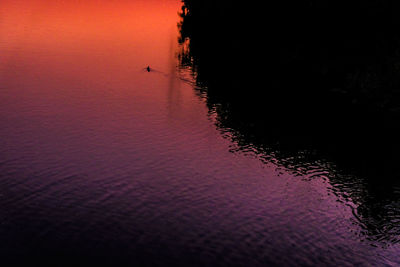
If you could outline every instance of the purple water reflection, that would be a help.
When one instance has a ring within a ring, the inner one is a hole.
[[[399,245],[394,242],[387,246],[366,238],[365,231],[357,216],[358,203],[350,198],[342,198],[333,185],[331,166],[315,166],[312,178],[296,175],[272,156],[266,161],[252,150],[230,153],[237,145],[215,128],[215,115],[196,94],[191,84],[178,78],[175,61],[179,1],[92,1],[78,2],[24,1],[3,1],[0,10],[0,204],[1,257],[6,263],[111,264],[136,263],[154,265],[178,264],[183,265],[342,265],[399,265]],[[148,64],[161,72],[142,71]]]

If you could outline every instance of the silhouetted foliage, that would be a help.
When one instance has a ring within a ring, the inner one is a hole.
[[[211,87],[219,87],[219,91],[226,89],[231,94],[240,94],[243,98],[243,91],[251,91],[256,95],[284,96],[283,104],[298,97],[303,101],[310,97],[319,100],[321,94],[347,101],[354,105],[368,106],[369,109],[389,111],[392,115],[398,111],[400,78],[399,71],[399,35],[397,29],[400,21],[395,11],[398,5],[393,1],[276,1],[280,3],[269,3],[264,7],[248,4],[234,5],[232,1],[205,1],[185,0],[182,14],[183,22],[181,26],[182,42],[186,39],[191,39],[187,53],[192,56],[193,64],[198,71],[199,81]]]
[[[263,6],[250,3],[235,4],[231,1],[183,0],[182,19],[180,26],[182,50],[180,57],[182,67],[191,68],[195,74],[197,83],[205,91],[208,107],[217,113],[217,126],[231,132],[239,146],[246,146],[250,144],[266,154],[273,152],[283,165],[297,166],[293,160],[300,152],[308,156],[302,162],[322,158],[335,162],[346,172],[354,174],[364,180],[342,190],[361,203],[359,211],[370,232],[383,231],[394,223],[385,219],[388,212],[392,213],[399,200],[397,189],[400,185],[398,160],[400,128],[400,55],[400,3],[389,0],[344,1],[308,0],[265,2]],[[364,195],[357,185],[366,181],[368,194]],[[399,229],[389,227],[393,233],[388,234],[387,238],[393,238]],[[343,179],[339,175],[331,180]]]

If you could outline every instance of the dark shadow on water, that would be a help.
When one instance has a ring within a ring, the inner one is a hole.
[[[262,8],[252,5],[235,5],[228,1],[206,1],[184,0],[181,14],[180,33],[181,52],[179,56],[181,68],[192,70],[196,78],[198,94],[206,99],[209,110],[216,118],[216,126],[237,145],[237,151],[255,150],[263,160],[282,166],[305,179],[326,175],[334,193],[343,201],[349,200],[357,205],[354,215],[365,230],[365,237],[385,245],[399,242],[400,230],[400,155],[400,35],[398,30],[400,23],[396,10],[400,10],[400,5],[392,1],[366,1],[350,3],[343,1],[288,1],[270,4]]]

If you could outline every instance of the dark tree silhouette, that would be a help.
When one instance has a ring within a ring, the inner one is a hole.
[[[399,15],[400,3],[390,0],[340,1],[287,0],[268,3],[262,6],[255,4],[236,4],[231,1],[183,0],[180,28],[182,49],[180,56],[181,67],[193,69],[200,92],[205,95],[210,109],[216,111],[218,128],[231,132],[235,142],[244,147],[250,144],[267,157],[270,152],[277,158],[280,164],[294,170],[308,162],[324,159],[337,165],[341,171],[330,178],[333,184],[341,184],[336,190],[358,201],[360,219],[371,235],[396,243],[400,230],[396,223],[399,217],[392,214],[400,211],[399,205],[400,171],[398,166],[400,145],[400,46]],[[348,180],[346,173],[354,175]]]

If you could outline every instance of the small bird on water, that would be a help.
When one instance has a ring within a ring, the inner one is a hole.
[[[153,68],[150,68],[149,64],[148,66],[142,69],[141,71],[145,71],[154,73],[163,75],[163,76],[167,77],[171,77],[171,75],[176,78],[182,81],[191,85],[195,84],[194,83],[194,81],[190,79],[187,79],[183,77],[177,76],[179,77],[175,77],[175,74],[168,74],[166,73]]]

